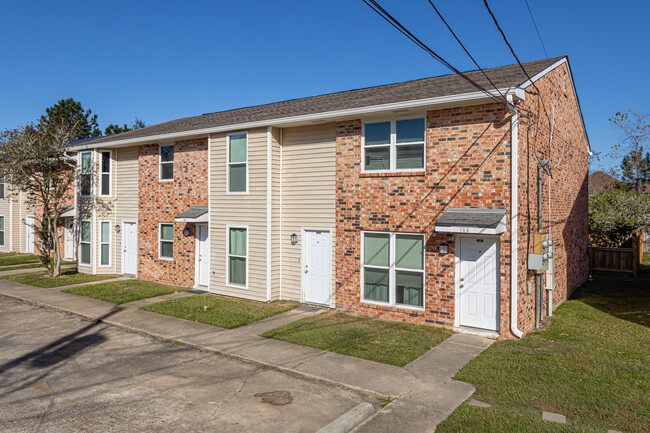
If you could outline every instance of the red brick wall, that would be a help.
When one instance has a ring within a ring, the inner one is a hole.
[[[158,144],[139,146],[139,195],[138,242],[139,247],[138,268],[138,276],[143,279],[181,286],[193,286],[195,277],[195,223],[174,223],[174,254],[173,260],[159,259],[159,223],[173,223],[175,216],[195,206],[208,206],[208,167],[207,138],[175,142],[174,147],[174,180],[166,182],[159,181],[159,148]],[[190,231],[189,236],[184,236],[183,231],[187,227]]]
[[[427,160],[425,173],[374,175],[361,173],[361,120],[353,120],[337,123],[337,193],[336,298],[337,308],[372,316],[417,323],[449,327],[454,325],[455,303],[454,235],[433,233],[436,219],[448,208],[505,208],[509,216],[510,178],[510,117],[505,109],[494,104],[432,111],[427,114]],[[427,239],[425,264],[426,276],[425,311],[360,303],[360,246],[362,230],[425,233]],[[509,329],[509,279],[510,235],[509,230],[500,236],[501,330]],[[449,244],[449,255],[440,255],[437,248],[442,243]]]
[[[537,194],[537,170],[538,160],[550,160],[552,169],[552,179],[547,174],[543,175],[544,185],[542,195],[542,232],[550,232],[555,246],[555,277],[556,285],[553,294],[555,305],[564,300],[588,278],[588,259],[587,255],[588,235],[587,225],[588,199],[587,183],[588,167],[588,145],[568,68],[565,63],[549,73],[535,83],[541,94],[541,98],[533,86],[527,87],[525,101],[517,105],[520,112],[519,155],[519,293],[519,329],[525,332],[534,328],[535,294],[527,294],[527,282],[534,282],[533,274],[526,269],[527,253],[532,252],[532,239],[531,234],[539,230],[537,220],[539,214]],[[549,217],[549,182],[551,187],[551,208]],[[546,314],[547,301],[545,290],[544,308]]]

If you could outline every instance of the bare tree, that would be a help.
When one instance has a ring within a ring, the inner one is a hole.
[[[648,172],[647,161],[644,154],[644,144],[650,140],[650,126],[647,121],[649,114],[642,113],[637,109],[631,109],[623,113],[617,112],[615,116],[609,119],[613,126],[620,129],[623,134],[618,143],[612,147],[612,152],[607,156],[618,157],[624,156],[622,167],[623,176],[630,180],[633,184],[635,191],[639,192],[641,183],[648,177]]]
[[[0,170],[11,187],[11,194],[21,191],[25,193],[27,202],[35,209],[34,233],[39,241],[39,253],[41,260],[46,266],[52,277],[58,277],[61,273],[62,251],[59,230],[61,216],[68,208],[73,199],[74,187],[76,180],[76,160],[69,153],[70,142],[75,135],[75,125],[47,125],[42,120],[37,124],[32,124],[16,129],[3,131],[0,136]]]

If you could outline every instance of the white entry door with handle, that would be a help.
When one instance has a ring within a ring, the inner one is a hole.
[[[459,326],[477,328],[494,331],[498,329],[499,282],[498,267],[498,238],[492,237],[476,237],[464,236],[456,239],[459,246],[460,270],[458,277]]]
[[[26,216],[25,220],[26,230],[26,253],[30,254],[34,254],[35,248],[34,250],[35,237],[34,216]]]
[[[304,249],[304,275],[303,280],[304,302],[323,305],[329,305],[330,301],[331,283],[331,252],[330,231],[305,230],[303,247]]]
[[[73,219],[69,218],[70,219],[66,219],[65,225],[64,250],[64,257],[67,259],[74,259],[74,223]]]
[[[196,286],[208,287],[209,283],[209,232],[207,224],[196,224],[196,240],[197,244],[196,249],[197,258],[196,263],[197,268],[196,277]]]
[[[137,231],[137,222],[123,222],[123,236],[122,240],[123,242],[122,265],[123,274],[135,276],[137,275],[137,242],[138,238]]]

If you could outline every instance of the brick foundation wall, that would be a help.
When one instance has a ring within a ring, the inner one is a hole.
[[[361,174],[361,120],[338,122],[336,144],[337,149],[336,262],[336,305],[338,309],[388,319],[447,327],[454,326],[455,306],[455,248],[454,235],[434,233],[435,221],[448,208],[505,208],[509,221],[510,175],[510,117],[505,109],[494,104],[432,111],[426,115],[427,132],[426,167],[425,173]],[[364,303],[360,302],[361,234],[363,230],[424,233],[426,240],[425,269],[425,311]],[[501,288],[500,327],[502,331],[509,330],[509,298],[510,234],[509,229],[500,236],[500,282]],[[449,254],[439,255],[438,246],[442,243],[449,244]]]
[[[518,105],[520,113],[519,148],[519,284],[518,290],[519,304],[518,321],[519,329],[526,332],[535,327],[535,294],[527,294],[527,282],[535,283],[533,274],[526,269],[527,254],[532,251],[532,233],[539,231],[537,220],[539,214],[537,190],[537,170],[538,160],[549,160],[552,168],[552,177],[543,174],[542,209],[542,232],[550,233],[555,246],[555,288],[553,295],[555,305],[567,299],[575,289],[585,282],[588,277],[588,258],[587,254],[588,236],[588,192],[587,187],[588,165],[588,143],[567,65],[563,64],[537,81],[536,85],[542,96],[530,85],[526,90],[526,100]],[[551,188],[551,206],[549,215],[549,183]],[[544,297],[544,309],[546,315],[547,301],[545,290]]]
[[[195,206],[208,206],[208,151],[207,138],[174,142],[174,180],[163,182],[159,181],[159,148],[158,144],[139,146],[139,207],[138,230],[138,277],[147,280],[188,287],[194,286],[195,272],[195,224],[191,223],[174,223],[174,216]],[[174,249],[173,260],[159,259],[159,222],[174,224]],[[190,232],[187,237],[182,234],[186,227]]]

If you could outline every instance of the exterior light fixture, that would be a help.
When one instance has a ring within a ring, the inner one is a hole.
[[[441,244],[439,247],[439,253],[442,254],[447,254],[448,252],[448,245],[446,244]]]
[[[190,235],[190,231],[189,228],[185,228],[184,230],[183,228],[183,234],[184,236],[188,236]]]
[[[297,244],[298,240],[298,238],[296,234],[294,232],[290,237],[291,244],[293,245]]]
[[[116,233],[120,233],[121,229],[120,225],[118,224],[116,224],[114,228]]]
[[[26,222],[25,218],[22,218],[21,222],[24,224],[26,224]]]

